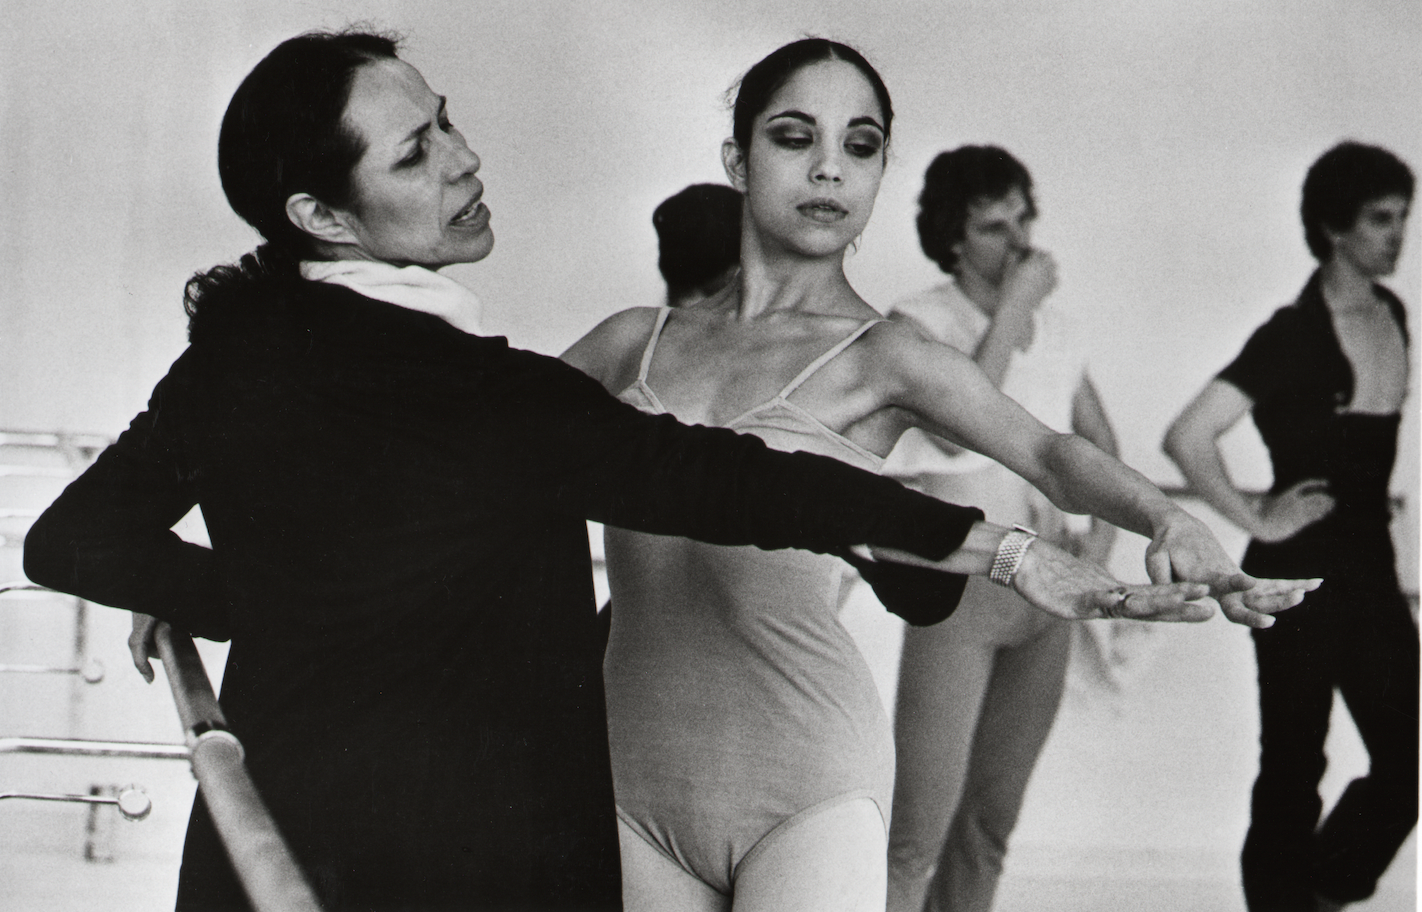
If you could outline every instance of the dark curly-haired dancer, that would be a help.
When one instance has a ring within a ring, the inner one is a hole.
[[[1393,273],[1415,184],[1411,170],[1387,150],[1348,141],[1328,151],[1310,168],[1303,187],[1302,216],[1308,247],[1320,264],[1294,303],[1277,311],[1250,339],[1239,356],[1196,396],[1170,428],[1164,446],[1196,491],[1218,511],[1253,536],[1242,566],[1251,574],[1322,576],[1325,584],[1268,630],[1253,630],[1260,698],[1260,768],[1253,792],[1251,824],[1242,855],[1243,888],[1251,912],[1336,909],[1369,896],[1417,819],[1419,637],[1398,582],[1389,524],[1388,487],[1409,371],[1404,305],[1376,280]],[[1353,781],[1321,826],[1318,785],[1326,765],[1324,745],[1335,688],[1341,693],[1371,758],[1370,773]],[[1249,411],[1273,460],[1274,481],[1268,495],[1254,500],[1233,487],[1215,442]]]

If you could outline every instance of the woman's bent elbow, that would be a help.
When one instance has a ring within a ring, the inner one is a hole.
[[[74,550],[61,545],[66,537],[43,515],[32,525],[25,538],[22,557],[22,569],[27,579],[38,585],[66,592],[71,587],[74,576]]]

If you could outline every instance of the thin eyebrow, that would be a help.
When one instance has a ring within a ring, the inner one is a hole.
[[[783,118],[801,121],[809,125],[818,125],[816,120],[813,116],[794,109],[778,113],[768,118],[767,123]],[[868,126],[873,127],[883,134],[884,128],[877,120],[868,116],[850,119],[848,127]]]
[[[801,121],[809,125],[816,125],[817,122],[815,118],[803,112],[792,109],[779,113],[768,118],[767,123],[783,118],[787,118]]]
[[[401,145],[417,139],[429,131],[432,125],[432,121],[427,121],[414,129],[401,140]],[[439,103],[436,116],[437,119],[446,114],[447,97],[438,95]]]

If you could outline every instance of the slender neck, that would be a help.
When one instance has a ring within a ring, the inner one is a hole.
[[[1374,290],[1374,277],[1361,271],[1352,263],[1335,255],[1321,267],[1320,274],[1321,288],[1326,305],[1335,313],[1384,306]]]
[[[741,248],[741,269],[736,288],[736,313],[738,319],[748,321],[771,312],[796,309],[814,310],[841,296],[857,296],[844,273],[842,250],[822,256],[809,256],[786,249],[763,239],[747,216],[743,222]]]

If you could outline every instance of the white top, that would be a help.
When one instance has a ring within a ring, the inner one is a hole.
[[[911,429],[901,438],[881,472],[942,499],[982,507],[989,521],[1001,524],[1026,523],[1049,537],[1057,537],[1063,517],[1042,495],[1015,474],[980,454],[955,448],[922,431]],[[1003,391],[1053,430],[1070,432],[1072,400],[1085,372],[1072,319],[1048,302],[1036,311],[1033,343],[1026,352],[1014,352],[1004,380]],[[897,302],[890,310],[891,318],[912,321],[924,334],[971,356],[989,329],[992,321],[951,280]]]

